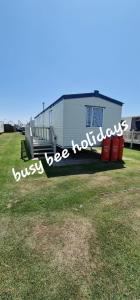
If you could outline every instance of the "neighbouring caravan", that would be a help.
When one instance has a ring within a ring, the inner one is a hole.
[[[121,120],[126,120],[126,121],[128,125],[128,127],[127,131],[133,131],[131,130],[138,131],[140,132],[140,116],[131,116],[129,117],[125,117]]]
[[[62,96],[43,111],[38,114],[35,118],[35,127],[53,127],[53,129],[57,139],[57,146],[63,148],[67,148],[71,147],[71,142],[73,139],[76,143],[80,144],[83,139],[84,139],[87,132],[93,131],[95,136],[98,132],[100,127],[102,127],[104,132],[108,128],[113,128],[114,125],[121,121],[122,107],[123,103],[119,101],[106,96],[99,93],[96,89],[93,93],[76,94],[64,95]]]
[[[2,121],[0,121],[0,134],[4,132],[4,122]]]
[[[140,143],[140,116],[129,116],[131,117],[126,117],[122,118],[122,121],[126,121],[128,126],[127,131],[125,131],[124,135],[125,143],[130,144],[131,149],[132,148],[134,144],[135,146],[138,145],[139,147]]]

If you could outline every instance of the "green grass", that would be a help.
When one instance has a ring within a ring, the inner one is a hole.
[[[29,160],[21,160],[21,139],[25,138],[19,134],[12,133],[0,135],[0,299],[28,300],[99,299],[140,299],[139,277],[140,273],[140,229],[139,225],[140,211],[140,151],[125,149],[124,154],[125,159],[124,164],[118,163],[104,163],[98,160],[91,164],[45,168],[46,174],[30,176],[17,183],[14,179],[11,171],[14,166],[16,171],[29,167],[33,162]]]

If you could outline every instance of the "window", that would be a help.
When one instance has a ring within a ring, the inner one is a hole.
[[[103,108],[101,107],[86,106],[86,127],[102,127],[103,121]]]
[[[52,110],[50,110],[49,113],[49,125],[52,125]]]

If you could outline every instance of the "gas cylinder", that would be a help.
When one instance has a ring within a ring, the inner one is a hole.
[[[111,140],[111,151],[110,160],[113,161],[117,161],[118,160],[119,146],[119,137],[117,136],[113,136]]]
[[[110,151],[111,143],[111,139],[108,137],[107,137],[103,140],[102,145],[102,147],[101,160],[105,161],[109,161],[110,157]]]
[[[123,157],[124,141],[124,140],[123,136],[120,136],[119,139],[119,147],[118,156],[118,160],[121,161]]]

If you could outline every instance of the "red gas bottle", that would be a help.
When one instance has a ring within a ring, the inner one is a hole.
[[[124,141],[124,140],[123,136],[120,136],[119,139],[119,147],[118,156],[118,160],[121,161],[123,157]]]
[[[113,136],[111,142],[111,151],[110,160],[113,161],[117,161],[118,160],[119,146],[119,140],[118,136]]]
[[[109,161],[110,157],[110,153],[111,143],[111,139],[107,137],[103,140],[102,147],[101,160],[105,161]]]

